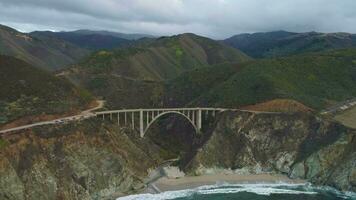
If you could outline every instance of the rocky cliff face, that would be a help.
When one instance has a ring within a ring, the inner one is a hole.
[[[356,131],[347,128],[339,124],[322,120],[314,116],[302,114],[255,114],[240,112],[227,112],[222,114],[216,126],[207,142],[197,152],[193,160],[188,167],[188,172],[196,174],[213,173],[218,170],[227,169],[231,169],[238,173],[259,173],[263,172],[282,173],[286,174],[293,178],[304,178],[314,183],[333,186],[341,190],[356,191]]]
[[[190,149],[188,142],[181,147],[173,142],[166,145],[160,144],[183,130],[162,137],[160,141],[150,139],[149,134],[142,140],[137,134],[124,129],[120,129],[115,125],[94,119],[65,125],[46,126],[0,137],[0,199],[22,200],[73,199],[109,199],[134,192],[144,187],[143,180],[149,171],[173,154],[184,155],[175,148],[181,148],[188,152],[183,158],[181,163],[187,164],[186,172],[193,174],[213,173],[219,170],[231,169],[238,173],[257,173],[266,172],[286,174],[293,178],[304,178],[314,183],[333,186],[339,189],[355,191],[356,187],[356,131],[347,128],[339,124],[322,120],[311,115],[301,114],[255,114],[243,112],[226,112],[221,114],[211,130],[194,143]],[[176,138],[175,142],[194,139],[183,135],[180,141]],[[153,134],[154,138],[158,135]],[[198,150],[194,151],[197,146]]]
[[[7,136],[3,136],[0,154],[0,199],[18,200],[27,199],[35,200],[64,199],[108,199],[129,193],[143,186],[142,180],[147,174],[147,170],[154,167],[162,161],[159,155],[160,148],[144,139],[139,139],[131,133],[108,124],[103,124],[94,120],[90,120],[81,123],[62,125],[55,127],[47,126]]]

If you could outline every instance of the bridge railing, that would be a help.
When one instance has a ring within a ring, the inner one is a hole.
[[[143,111],[145,112],[150,111],[148,112],[157,111],[192,111],[196,110],[211,111],[220,111],[231,110],[235,110],[237,109],[219,108],[159,108],[155,109],[125,109],[115,110],[105,111],[95,112],[95,114],[100,115],[105,114],[116,113],[133,112],[138,112]]]

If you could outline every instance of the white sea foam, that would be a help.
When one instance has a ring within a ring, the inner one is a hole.
[[[264,183],[256,184],[229,184],[221,183],[214,185],[202,186],[194,189],[190,189],[178,191],[172,191],[164,192],[157,194],[146,194],[132,195],[124,197],[119,198],[116,200],[147,200],[145,199],[154,200],[168,200],[182,197],[186,197],[190,196],[194,194],[221,194],[234,193],[245,192],[254,193],[260,195],[283,194],[318,194],[314,191],[305,191],[295,190],[295,188],[303,186],[307,186],[307,184],[288,184],[284,183],[270,184],[262,184]],[[284,188],[277,188],[282,187]]]

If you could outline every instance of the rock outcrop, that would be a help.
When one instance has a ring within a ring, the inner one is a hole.
[[[345,127],[337,123],[326,121],[312,115],[300,114],[266,114],[264,113],[254,114],[243,112],[227,112],[222,114],[216,126],[207,142],[197,152],[193,160],[188,167],[189,172],[195,174],[213,173],[215,171],[226,169],[230,169],[237,173],[266,173],[266,172],[286,174],[293,178],[302,178],[314,183],[322,185],[329,185],[342,190],[352,191],[356,191],[356,131]]]
[[[134,191],[139,188],[143,187],[142,180],[147,174],[148,169],[153,168],[162,161],[158,153],[159,148],[145,140],[139,139],[125,131],[109,124],[103,124],[94,120],[81,123],[62,125],[55,127],[47,126],[7,136],[3,136],[7,143],[1,146],[0,157],[0,199],[18,200],[27,199],[33,200],[68,199],[111,199]]]
[[[139,138],[138,134],[119,128],[115,125],[95,119],[70,124],[39,127],[0,137],[0,199],[9,200],[86,199],[110,199],[135,192],[144,187],[144,180],[149,172],[173,154],[184,155],[176,149],[179,145],[163,145],[149,137]],[[188,151],[179,164],[186,163],[185,172],[189,174],[201,174],[227,170],[237,173],[281,173],[286,174],[292,178],[303,178],[320,185],[329,185],[342,190],[356,191],[356,131],[345,127],[340,124],[323,120],[310,114],[279,114],[236,112],[225,112],[220,114],[212,129],[202,135],[188,148],[183,145],[182,149]],[[193,139],[183,136],[186,140]],[[174,137],[175,133],[167,136]],[[198,150],[194,151],[197,146]]]

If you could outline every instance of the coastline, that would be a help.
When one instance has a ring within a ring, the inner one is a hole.
[[[266,183],[275,184],[279,183],[294,184],[301,184],[308,183],[304,180],[298,179],[291,179],[284,175],[272,174],[252,174],[248,175],[234,174],[216,174],[212,175],[188,176],[177,178],[169,178],[166,176],[162,177],[151,183],[149,185],[142,193],[158,193],[168,191],[172,191],[190,189],[208,185],[213,185],[222,183],[237,184],[247,184]]]

